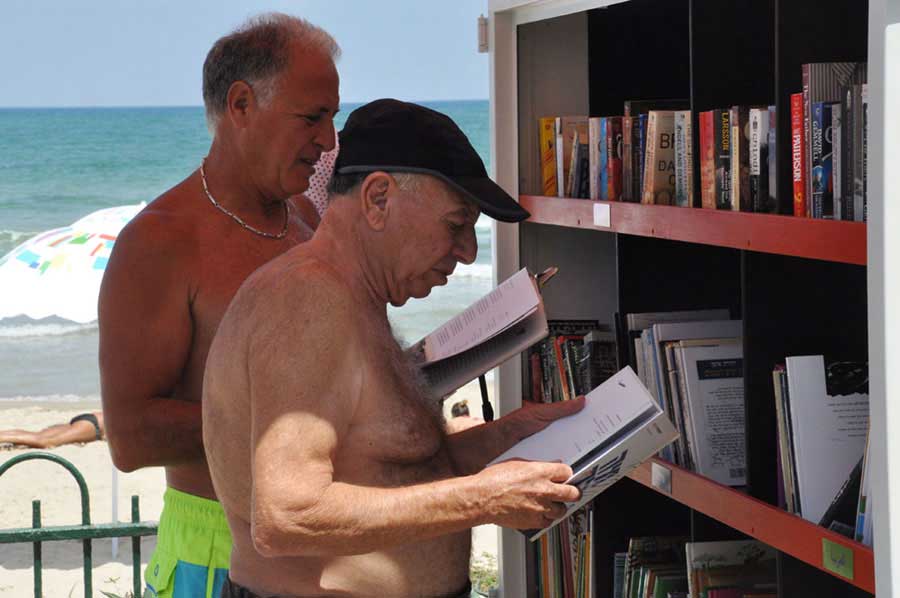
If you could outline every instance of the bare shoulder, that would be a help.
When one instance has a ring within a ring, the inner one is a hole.
[[[173,257],[173,254],[182,253],[189,248],[200,224],[199,219],[199,212],[194,206],[188,191],[190,177],[152,201],[125,226],[120,233],[115,244],[114,251],[133,253],[144,257],[159,256]]]
[[[343,338],[357,333],[355,301],[349,286],[336,269],[310,252],[303,246],[299,246],[260,268],[249,277],[235,296],[226,319],[235,318],[251,322],[246,329],[251,336],[265,339],[274,336],[289,335],[297,341],[326,333],[339,334]]]

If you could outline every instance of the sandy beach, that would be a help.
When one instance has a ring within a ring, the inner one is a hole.
[[[33,499],[40,501],[43,525],[76,525],[81,523],[81,508],[77,484],[69,472],[55,462],[29,461],[15,466],[0,478],[0,529],[31,527]],[[87,484],[90,496],[90,514],[92,523],[112,522],[112,490],[113,468],[106,441],[64,446],[49,451],[72,462],[81,472]],[[82,548],[80,541],[47,542],[43,546],[43,594],[47,597],[83,598]],[[99,402],[34,403],[5,401],[0,406],[0,429],[19,428],[34,430],[66,421],[77,414],[100,409]],[[165,479],[162,468],[150,468],[131,473],[118,473],[118,520],[130,520],[132,494],[139,497],[141,521],[158,521],[161,510]],[[111,539],[93,542],[93,595],[100,597],[102,591],[125,597],[132,587],[130,540],[120,540],[117,555],[113,556]],[[33,596],[32,544],[0,545],[0,596],[19,597]],[[479,556],[486,552],[496,556],[497,548],[496,531],[492,525],[474,529],[473,555]],[[446,410],[458,400],[467,399],[473,416],[480,416],[480,400],[476,383],[463,388],[445,403]],[[142,539],[141,557],[144,565],[155,546],[155,536]],[[0,462],[34,449],[16,449],[0,450]]]

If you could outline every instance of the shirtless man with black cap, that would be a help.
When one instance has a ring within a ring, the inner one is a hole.
[[[517,441],[582,408],[583,400],[526,407],[493,422],[447,435],[435,397],[428,396],[390,330],[386,304],[403,305],[410,297],[426,297],[434,286],[444,285],[458,263],[471,264],[477,253],[474,225],[480,212],[502,221],[521,221],[529,215],[487,176],[480,158],[456,125],[443,114],[412,104],[381,99],[355,110],[344,127],[327,212],[314,238],[267,264],[245,281],[225,315],[209,354],[203,389],[203,436],[212,478],[234,538],[230,574],[221,595],[242,598],[281,596],[469,596],[470,527],[490,523],[517,528],[542,528],[564,513],[563,502],[577,500],[578,489],[564,483],[573,472],[565,464],[515,461],[486,467],[487,463]]]

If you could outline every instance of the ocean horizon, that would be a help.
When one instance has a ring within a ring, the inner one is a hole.
[[[149,202],[196,170],[210,143],[202,106],[119,106],[115,107],[0,107],[0,204],[0,257],[39,233],[68,225],[99,209]],[[19,316],[0,320],[0,401],[99,401],[98,338],[96,322],[79,324],[56,317],[37,320]],[[491,290],[491,221],[483,216],[475,227],[480,248],[475,264],[459,266],[446,286],[435,289],[429,297],[389,310],[395,334],[407,342],[414,342]],[[419,103],[449,115],[464,131],[490,171],[488,100],[428,100]],[[342,103],[335,125],[340,128],[352,110],[363,103]]]

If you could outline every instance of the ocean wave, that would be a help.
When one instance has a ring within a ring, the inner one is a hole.
[[[64,322],[50,322],[48,323],[34,323],[12,324],[0,323],[0,339],[7,339],[37,337],[52,337],[90,332],[96,331],[98,327],[96,322],[92,322],[84,324]]]
[[[0,230],[0,256],[4,255],[38,233],[35,232],[27,232],[11,230]]]
[[[28,395],[6,396],[0,396],[0,403],[7,402],[23,402],[46,403],[67,403],[100,402],[100,395],[94,395],[58,394],[50,394],[48,395]]]

